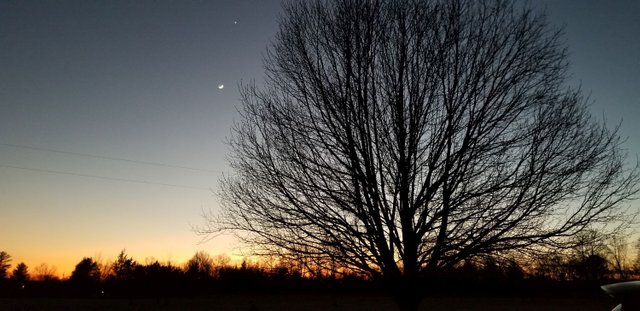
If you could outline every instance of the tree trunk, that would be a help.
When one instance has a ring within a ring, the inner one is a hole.
[[[390,285],[392,286],[391,291],[393,294],[393,298],[397,305],[400,311],[417,311],[422,301],[422,296],[416,282],[414,282],[413,278],[402,277],[396,282],[391,282]]]

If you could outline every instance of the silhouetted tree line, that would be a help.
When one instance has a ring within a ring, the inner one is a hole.
[[[123,250],[112,263],[103,263],[98,259],[87,257],[78,262],[68,278],[62,279],[56,276],[55,269],[45,264],[38,266],[31,272],[26,264],[18,263],[12,273],[9,273],[11,257],[5,252],[1,253],[2,277],[0,281],[0,296],[9,297],[69,297],[108,298],[151,298],[212,295],[234,293],[275,293],[279,291],[293,292],[301,290],[314,291],[345,289],[371,288],[363,278],[343,273],[339,278],[334,274],[321,275],[316,271],[307,271],[299,264],[266,260],[254,261],[246,259],[234,265],[226,254],[213,257],[204,251],[197,252],[185,265],[176,265],[170,262],[163,263],[154,259],[141,264],[129,256]]]
[[[61,279],[55,275],[55,269],[43,263],[32,270],[24,263],[20,262],[11,270],[11,255],[0,251],[0,295],[6,297],[39,297],[150,298],[196,296],[224,294],[262,293],[266,294],[303,292],[324,293],[371,293],[382,292],[382,286],[366,276],[337,267],[333,270],[320,269],[328,264],[281,260],[269,258],[253,261],[246,259],[239,264],[233,264],[227,255],[211,256],[203,251],[197,252],[186,264],[178,266],[170,262],[162,263],[154,259],[141,264],[129,256],[123,249],[112,263],[103,263],[98,259],[86,257],[81,260],[67,279]],[[427,278],[419,285],[422,292],[437,293],[486,294],[491,291],[514,293],[521,291],[542,293],[551,291],[592,289],[606,282],[640,278],[640,238],[634,245],[630,245],[620,236],[605,236],[596,231],[588,231],[575,237],[575,242],[572,248],[563,253],[550,254],[542,252],[538,257],[520,257],[514,256],[472,258],[454,267],[442,271],[434,278]],[[629,255],[634,248],[635,258]]]

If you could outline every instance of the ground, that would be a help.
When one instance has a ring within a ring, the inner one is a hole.
[[[28,299],[0,299],[0,310],[14,311],[49,310],[181,310],[258,311],[284,310],[288,311],[301,310],[372,310],[396,310],[397,308],[393,301],[387,297],[371,296],[302,295],[221,295],[204,298],[112,299],[50,299],[46,298]],[[613,309],[617,303],[603,295],[596,297],[551,297],[520,298],[456,297],[436,297],[425,299],[419,310],[427,311],[462,310],[489,310],[493,311],[506,310],[544,310],[548,311],[561,310],[607,311]]]

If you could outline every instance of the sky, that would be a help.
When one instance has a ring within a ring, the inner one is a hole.
[[[23,261],[31,268],[43,263],[56,267],[59,274],[68,276],[76,263],[86,256],[112,261],[122,249],[140,262],[151,259],[183,263],[200,249],[215,254],[241,255],[238,244],[225,236],[203,243],[192,227],[205,224],[201,213],[220,209],[216,192],[221,174],[230,172],[225,159],[228,149],[224,143],[234,119],[238,120],[239,84],[263,79],[262,55],[277,31],[280,1],[271,0],[185,1],[123,1],[32,1],[0,0],[0,248],[13,256],[13,265]],[[536,9],[546,9],[551,25],[564,26],[571,64],[569,86],[579,86],[591,98],[593,115],[613,126],[622,121],[621,135],[627,139],[624,145],[634,162],[640,148],[640,1],[542,1],[531,2]]]

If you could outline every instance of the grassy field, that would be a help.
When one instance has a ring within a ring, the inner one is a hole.
[[[312,310],[397,310],[393,300],[386,297],[370,296],[284,295],[228,295],[203,298],[137,299],[0,299],[0,310],[32,311],[41,310],[141,310],[212,310],[231,311]],[[615,306],[615,302],[604,295],[587,299],[577,298],[503,298],[463,297],[437,297],[425,299],[420,309],[427,311],[462,310],[546,310],[570,310],[599,311],[610,310]]]

